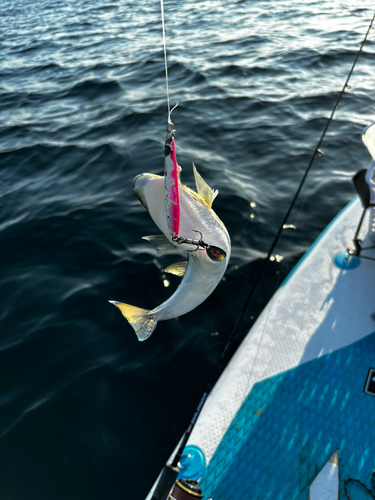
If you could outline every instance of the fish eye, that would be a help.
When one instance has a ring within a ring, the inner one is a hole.
[[[171,154],[172,150],[171,146],[169,144],[165,144],[165,150],[164,152],[165,156],[169,156]]]
[[[208,256],[211,260],[215,262],[219,262],[224,260],[226,256],[226,252],[222,249],[218,247],[214,246],[209,246],[206,250],[206,252]]]

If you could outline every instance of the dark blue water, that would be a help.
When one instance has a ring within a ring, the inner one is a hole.
[[[328,0],[308,2],[285,0],[207,0],[165,1],[171,104],[180,103],[173,115],[183,182],[193,187],[192,161],[209,184],[221,192],[213,205],[232,237],[233,255],[223,282],[203,305],[181,318],[161,323],[149,341],[140,344],[124,319],[107,300],[114,299],[151,309],[173,294],[179,278],[169,277],[170,286],[164,287],[163,268],[181,258],[175,251],[156,260],[154,249],[140,237],[158,232],[148,215],[131,191],[133,177],[143,172],[162,173],[167,114],[159,1],[97,0],[0,0],[0,198],[0,498],[8,500],[67,500],[142,499],[186,427],[313,152],[373,16],[371,1]],[[375,119],[375,33],[373,29],[322,147],[326,156],[317,159],[290,220],[298,229],[286,230],[274,253],[284,258],[272,261],[242,322],[236,346],[278,284],[329,221],[355,195],[349,179],[355,171],[368,165],[369,157],[359,138],[363,127]]]

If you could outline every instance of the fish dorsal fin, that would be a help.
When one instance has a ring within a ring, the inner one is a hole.
[[[166,268],[165,271],[166,273],[173,274],[180,277],[184,276],[187,266],[188,262],[186,261],[184,262],[179,262],[171,265]]]
[[[173,248],[174,248],[174,246],[168,239],[165,235],[161,234],[162,235],[155,235],[145,236],[141,238],[145,240],[146,240],[153,244],[157,249],[157,255],[160,256],[162,255],[169,250]]]
[[[207,185],[209,184],[206,183],[198,172],[194,164],[193,163],[193,168],[196,185],[197,190],[198,194],[207,205],[211,208],[212,204],[218,193],[218,190],[214,190]]]
[[[362,139],[370,154],[373,160],[375,161],[375,123],[372,124],[363,130]]]

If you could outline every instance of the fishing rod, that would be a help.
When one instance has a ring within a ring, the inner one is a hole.
[[[202,396],[190,422],[188,427],[185,432],[171,463],[166,463],[163,469],[153,494],[150,500],[167,500],[169,494],[176,480],[179,473],[178,465],[182,456],[183,451],[194,428],[195,424],[208,397],[212,389],[218,380],[227,362],[227,354],[237,332],[240,324],[258,286],[267,266],[269,260],[284,229],[286,229],[286,224],[313,164],[316,156],[321,157],[325,157],[320,148],[333,117],[346,90],[349,86],[349,82],[374,22],[375,17],[374,13],[357,54],[333,109],[311,158],[293,198],[264,260],[241,311],[228,338],[219,360]],[[170,117],[169,104],[169,96],[164,25],[163,0],[161,0],[164,52],[167,85],[168,107]]]

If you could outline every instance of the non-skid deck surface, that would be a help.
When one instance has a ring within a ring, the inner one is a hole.
[[[369,368],[375,366],[375,334],[372,334],[354,344],[316,359],[276,376],[255,384],[216,451],[200,482],[206,498],[210,496],[215,500],[259,499],[286,500],[307,500],[311,483],[337,449],[339,455],[340,498],[345,498],[343,487],[345,479],[350,477],[359,479],[369,487],[371,474],[375,468],[375,397],[363,392]],[[353,500],[362,500],[368,498],[364,489],[356,484],[347,485]]]

